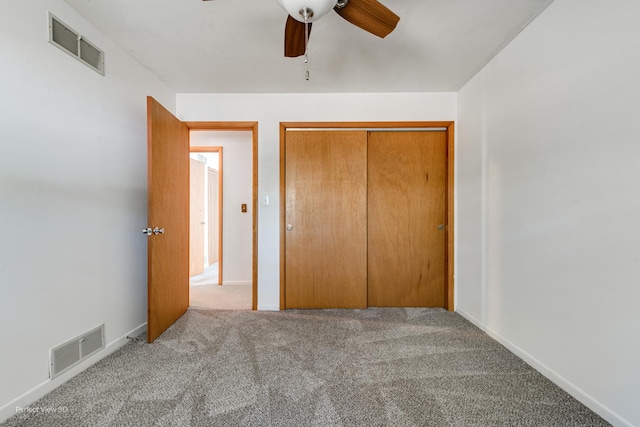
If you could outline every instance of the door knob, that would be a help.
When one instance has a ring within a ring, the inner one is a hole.
[[[156,235],[160,234],[164,234],[165,231],[164,228],[160,228],[156,227],[153,230],[153,234]]]
[[[439,224],[437,228],[438,228],[439,231],[441,231],[445,230],[445,225],[443,224]]]
[[[291,231],[293,228],[292,224],[287,224],[286,226],[286,230],[289,231]]]
[[[148,235],[149,237],[152,233],[152,229],[148,227],[142,230],[142,233]]]

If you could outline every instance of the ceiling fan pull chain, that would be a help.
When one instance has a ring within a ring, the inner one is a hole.
[[[305,71],[305,78],[308,82],[309,78],[309,74],[310,76],[308,66],[308,61],[305,57],[306,70]]]
[[[304,56],[305,70],[305,78],[308,82],[309,78],[309,74],[308,55],[308,51],[309,29],[309,24],[308,20],[309,16],[309,13],[305,10],[304,16],[305,26],[305,52]]]

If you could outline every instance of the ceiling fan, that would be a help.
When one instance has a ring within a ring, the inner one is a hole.
[[[284,48],[285,57],[296,57],[305,54],[308,38],[311,28],[311,23],[329,12],[333,8],[336,13],[352,24],[379,37],[384,38],[394,30],[400,18],[396,14],[376,0],[277,0],[280,5],[287,11],[289,15],[286,22]]]
[[[285,57],[297,57],[305,54],[312,23],[329,12],[333,8],[336,13],[352,24],[379,37],[384,38],[394,30],[400,18],[396,14],[376,0],[277,0],[281,7],[289,14],[285,27],[284,52]]]

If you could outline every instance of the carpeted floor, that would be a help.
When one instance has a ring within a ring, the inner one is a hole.
[[[146,344],[143,337],[138,338],[32,405],[36,408],[63,408],[54,413],[21,413],[8,420],[3,426],[385,426],[600,426],[608,424],[457,314],[438,309],[297,310],[280,312],[217,311],[191,309],[153,344]]]

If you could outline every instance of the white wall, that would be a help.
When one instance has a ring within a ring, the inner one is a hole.
[[[106,342],[111,345],[99,357],[123,343],[126,334],[143,326],[146,321],[146,240],[140,231],[146,224],[146,95],[152,95],[169,108],[173,109],[176,97],[154,77],[79,16],[61,0],[0,1],[0,216],[0,420],[14,414],[16,406],[23,406],[71,375],[65,374],[53,381],[48,380],[48,349],[105,322]],[[47,14],[49,10],[106,52],[106,76],[102,76],[48,43]]]
[[[456,120],[456,93],[441,93],[437,94],[177,94],[177,112],[179,119],[187,121],[258,121],[259,133],[258,151],[259,195],[269,194],[271,199],[270,206],[263,206],[259,199],[258,214],[258,310],[277,310],[279,306],[279,134],[279,123],[291,121],[376,121]]]
[[[457,309],[597,412],[616,425],[640,425],[640,309],[640,142],[640,25],[640,1],[557,0],[552,4],[459,92],[458,102],[457,186]]]
[[[252,237],[253,227],[252,220],[253,214],[252,195],[253,191],[252,138],[252,131],[191,131],[190,136],[190,146],[222,146],[223,210],[222,214],[223,268],[223,285],[248,285],[252,283]],[[247,213],[241,213],[241,204],[247,204]]]

